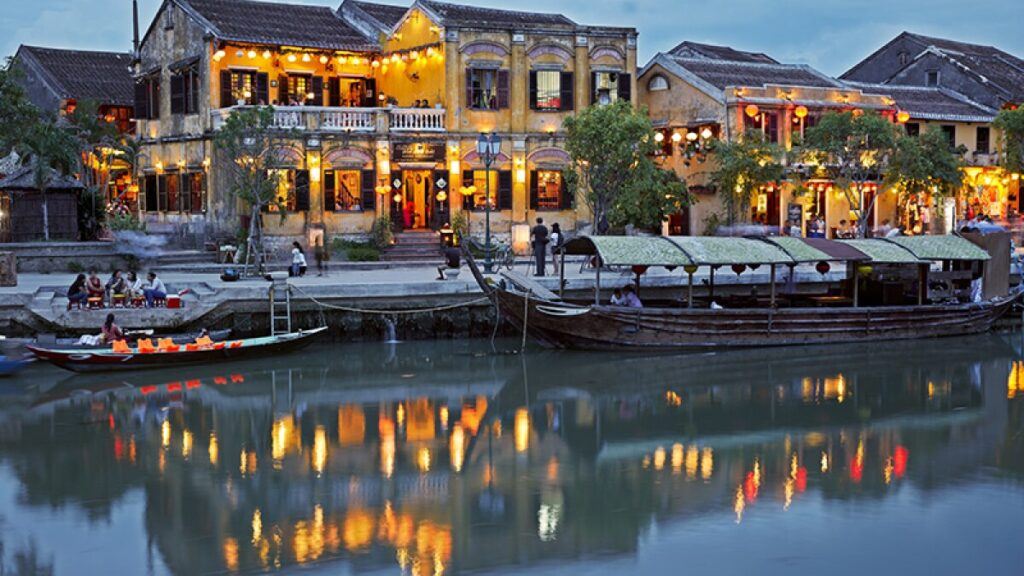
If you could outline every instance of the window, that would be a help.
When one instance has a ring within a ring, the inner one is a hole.
[[[508,70],[473,68],[468,68],[466,75],[467,80],[466,87],[466,97],[469,108],[480,110],[497,110],[509,107],[509,83]]]
[[[362,174],[360,170],[353,169],[351,170],[335,170],[325,172],[325,210],[334,212],[363,211],[362,186]]]
[[[565,208],[563,200],[563,187],[562,172],[555,170],[538,170],[534,172],[534,187],[532,196],[531,209],[538,210],[557,210]]]
[[[223,70],[221,74],[221,107],[231,107],[241,101],[246,105],[268,104],[269,82],[268,74],[249,70]]]
[[[146,76],[138,81],[135,86],[135,113],[137,118],[142,119],[158,119],[160,116],[160,93],[161,89],[160,78],[160,72],[158,71]]]
[[[162,175],[158,195],[158,211],[178,211],[178,196],[180,175],[176,173]]]
[[[898,56],[899,63],[902,67],[909,63],[910,59],[910,55],[906,52],[900,52]]]
[[[975,152],[982,154],[989,154],[990,150],[990,127],[980,126],[976,128],[976,143]]]
[[[631,76],[622,72],[592,72],[591,81],[591,103],[603,105],[612,103],[621,100],[631,100]],[[663,90],[668,88],[668,81],[662,76],[657,76],[648,84],[649,88],[659,77],[664,84],[664,87],[656,89]]]
[[[269,171],[278,176],[276,202],[267,207],[268,212],[276,212],[282,209],[286,212],[295,212],[309,210],[309,172],[305,170],[285,169],[278,169]]]
[[[664,91],[669,89],[669,82],[664,76],[660,75],[654,75],[648,83],[648,90],[652,92],[657,91]]]
[[[206,178],[203,172],[188,173],[183,175],[183,188],[181,196],[181,211],[191,213],[201,213],[205,212],[206,204]]]
[[[905,129],[907,136],[915,137],[919,136],[920,132],[920,123],[905,123]]]
[[[955,126],[951,125],[942,125],[941,129],[947,140],[948,144],[950,148],[956,148],[955,131]]]
[[[311,76],[303,75],[289,75],[286,80],[289,98],[288,105],[299,104],[307,100],[311,100],[312,91],[311,80]]]
[[[171,77],[171,114],[192,114],[197,113],[200,100],[200,79],[197,66],[193,65],[177,71]]]
[[[244,99],[248,104],[252,104],[255,88],[255,73],[251,72],[243,72],[233,71],[231,74],[231,90],[232,100],[236,102]]]
[[[476,189],[475,193],[472,197],[472,205],[469,207],[473,210],[484,210],[488,183],[487,171],[483,170],[475,170],[471,172],[472,184]],[[498,190],[498,170],[491,170],[489,183],[491,206],[492,209],[497,209],[496,201]]]
[[[930,87],[939,86],[939,71],[935,70],[931,70],[926,72],[926,85]]]
[[[556,70],[542,70],[536,72],[536,102],[535,109],[540,110],[560,110],[562,107],[561,94],[561,72]]]
[[[777,112],[762,112],[752,118],[744,113],[744,129],[762,132],[768,142],[779,143],[779,116]]]

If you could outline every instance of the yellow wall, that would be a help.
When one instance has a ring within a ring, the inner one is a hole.
[[[420,10],[414,10],[402,24],[396,33],[385,41],[385,53],[416,50],[418,58],[414,59],[408,56],[406,60],[395,61],[389,60],[378,68],[374,68],[374,76],[377,80],[379,90],[388,96],[396,98],[400,107],[412,106],[416,100],[426,99],[432,108],[439,104],[444,107],[447,101],[445,93],[445,56],[443,47],[430,47],[432,55],[428,55],[426,46],[442,41],[440,30]]]

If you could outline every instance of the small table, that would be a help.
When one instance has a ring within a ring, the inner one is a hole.
[[[87,301],[89,309],[98,309],[103,308],[103,298],[99,296],[95,296],[91,297],[88,297]]]

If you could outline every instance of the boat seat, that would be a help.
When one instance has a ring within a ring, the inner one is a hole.
[[[503,277],[520,288],[531,293],[535,296],[542,299],[552,301],[562,301],[559,296],[532,278],[513,270],[500,273]]]

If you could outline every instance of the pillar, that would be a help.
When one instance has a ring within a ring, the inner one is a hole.
[[[582,34],[575,37],[575,51],[574,74],[575,85],[574,89],[575,99],[575,104],[574,108],[577,112],[586,109],[590,104],[591,92],[589,45],[588,38]]]
[[[390,161],[390,149],[388,140],[383,139],[376,142],[376,166],[377,182],[375,186],[390,185],[391,166]],[[388,215],[390,212],[390,193],[382,195],[378,193],[377,210],[377,215]]]
[[[528,85],[529,69],[525,52],[525,33],[515,32],[512,36],[510,64],[510,108],[511,112],[510,129],[512,133],[526,133],[526,118],[528,107]]]
[[[309,172],[309,210],[307,214],[307,226],[311,228],[315,227],[319,227],[323,225],[323,190],[321,158],[321,154],[320,150],[307,150],[306,155],[306,168]]]
[[[460,112],[467,103],[462,102],[464,87],[463,68],[461,55],[458,49],[459,41],[458,31],[448,29],[445,33],[444,52],[445,86],[446,126],[449,132],[458,131],[461,118]]]
[[[450,214],[453,215],[462,210],[463,202],[463,197],[461,190],[463,184],[462,179],[461,148],[458,140],[448,140],[446,161],[448,170],[448,190]]]
[[[512,217],[514,223],[526,223],[529,206],[529,200],[527,190],[527,171],[526,162],[527,144],[525,138],[513,139],[512,146],[513,206]]]

